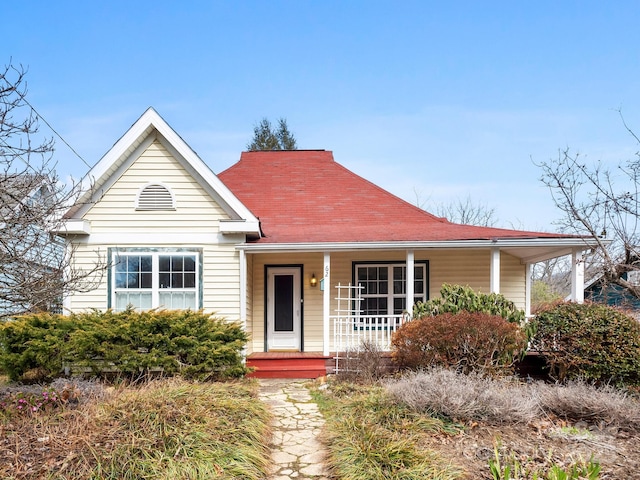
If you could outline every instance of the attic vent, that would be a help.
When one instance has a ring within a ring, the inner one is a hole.
[[[175,210],[174,201],[173,197],[169,189],[163,185],[159,184],[149,184],[141,190],[138,196],[136,209],[139,210],[156,211]]]

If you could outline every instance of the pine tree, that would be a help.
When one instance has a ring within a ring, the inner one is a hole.
[[[297,148],[295,137],[289,130],[287,124],[286,119],[282,118],[278,119],[278,127],[276,131],[270,121],[265,117],[258,124],[254,126],[254,136],[251,142],[247,146],[248,151],[294,150],[298,149]]]

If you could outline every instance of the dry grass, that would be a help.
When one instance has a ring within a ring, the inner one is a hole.
[[[564,385],[550,385],[539,382],[525,383],[515,379],[492,378],[474,374],[465,375],[441,368],[434,369],[414,373],[386,382],[386,388],[394,399],[414,410],[443,416],[463,422],[478,421],[496,425],[503,424],[526,423],[538,419],[547,419],[551,417],[582,422],[592,426],[607,426],[640,433],[640,400],[614,387],[595,387],[584,382],[575,381]]]
[[[497,380],[477,374],[463,374],[443,368],[435,368],[425,371],[411,374],[386,382],[386,388],[393,398],[412,409],[434,415],[447,417],[458,421],[481,420],[495,424],[512,423],[525,423],[532,420],[537,416],[538,404],[537,398],[523,392],[522,384],[505,380]]]
[[[267,470],[269,454],[267,449],[270,417],[265,406],[257,400],[257,384],[253,382],[213,383],[198,384],[173,379],[152,382],[136,387],[95,390],[87,392],[76,404],[45,412],[5,415],[0,440],[0,477],[8,479],[93,479],[114,478],[195,479],[206,478],[263,479]]]
[[[459,478],[460,470],[452,466],[441,455],[430,449],[424,447],[425,439],[434,435],[447,435],[457,433],[457,429],[439,420],[415,413],[390,401],[380,386],[366,386],[344,383],[335,383],[327,390],[315,390],[314,395],[326,420],[326,440],[329,452],[328,465],[337,478],[344,480],[408,480],[437,479],[448,480]]]

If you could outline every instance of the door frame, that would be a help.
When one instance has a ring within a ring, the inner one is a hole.
[[[304,352],[304,314],[303,283],[304,273],[302,264],[264,264],[264,351],[269,352],[269,310],[273,307],[269,301],[270,279],[270,275],[279,270],[284,271],[288,270],[295,271],[294,276],[294,282],[296,273],[298,276],[298,283],[297,287],[299,292],[299,298],[296,299],[294,294],[294,301],[299,300],[299,323],[298,327],[299,333],[297,340],[299,347],[297,351]],[[296,287],[294,284],[294,293]]]

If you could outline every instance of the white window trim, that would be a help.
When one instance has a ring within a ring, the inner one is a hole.
[[[194,310],[199,309],[201,304],[200,296],[202,291],[201,278],[201,264],[198,251],[167,250],[137,249],[124,251],[116,249],[113,253],[113,264],[111,268],[110,290],[111,308],[117,312],[117,293],[151,293],[151,308],[171,308],[160,305],[160,293],[181,292],[195,292]],[[159,256],[193,256],[195,263],[195,286],[192,288],[159,288]],[[152,256],[152,284],[151,288],[116,288],[116,267],[118,257],[125,256]]]
[[[405,275],[404,282],[406,283],[407,278],[405,262],[354,262],[354,284],[359,286],[358,275],[358,269],[361,268],[376,267],[374,268],[384,267],[388,267],[388,288],[386,294],[361,294],[363,300],[367,298],[387,298],[387,310],[386,315],[397,315],[394,311],[394,298],[405,298],[405,306],[407,303],[407,294],[408,290],[405,283],[404,293],[396,294],[393,291],[393,267],[405,267]],[[428,267],[428,262],[424,261],[415,261],[414,268],[423,268],[423,284],[422,301],[428,300],[428,276],[429,272]],[[416,298],[418,295],[414,290],[413,295],[414,298],[413,303],[417,302]]]

